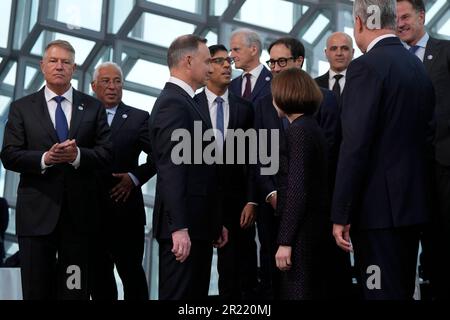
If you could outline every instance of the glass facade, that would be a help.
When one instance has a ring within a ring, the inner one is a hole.
[[[165,61],[167,48],[173,39],[182,34],[193,33],[206,37],[209,44],[222,43],[228,47],[229,36],[234,29],[240,27],[252,28],[260,34],[265,50],[270,42],[281,36],[290,35],[301,39],[306,49],[306,61],[304,69],[314,77],[329,69],[324,53],[326,38],[334,31],[344,31],[352,35],[352,0],[325,1],[293,0],[141,0],[1,0],[0,5],[2,16],[0,23],[0,141],[3,141],[3,131],[10,102],[40,89],[44,83],[39,64],[45,46],[50,40],[61,39],[70,41],[75,48],[77,68],[72,84],[75,88],[91,94],[90,84],[95,67],[103,61],[113,61],[122,66],[125,79],[123,97],[125,103],[150,112],[157,97],[170,75]],[[151,216],[154,197],[155,179],[151,179],[143,188],[147,212],[146,245],[144,263],[153,299],[157,297],[157,245],[152,239]],[[427,0],[427,29],[432,36],[450,40],[450,2],[445,0]],[[7,199],[11,207],[11,217],[7,236],[8,254],[14,253],[16,249],[14,214],[18,177],[16,173],[6,171],[0,165],[0,195]],[[261,61],[268,60],[268,52],[264,50]]]

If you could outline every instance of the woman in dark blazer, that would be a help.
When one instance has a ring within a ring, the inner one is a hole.
[[[325,298],[325,279],[327,265],[325,245],[327,237],[330,231],[329,224],[327,194],[327,163],[326,140],[313,115],[322,100],[321,91],[312,78],[305,72],[297,68],[285,70],[275,77],[272,83],[272,91],[274,103],[280,115],[288,118],[290,124],[286,131],[287,156],[281,159],[280,167],[281,175],[278,210],[281,217],[277,240],[278,248],[275,258],[277,267],[282,271],[279,295],[281,299],[297,300],[302,299],[318,299]]]

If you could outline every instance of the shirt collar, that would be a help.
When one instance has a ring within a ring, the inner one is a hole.
[[[106,108],[106,112],[108,113],[108,112],[112,114],[113,115],[115,115],[117,111],[118,107],[118,104],[117,106],[109,108]]]
[[[208,102],[209,108],[211,108],[212,107],[214,102],[217,97],[217,95],[215,94],[210,90],[206,87],[205,88],[205,92]],[[226,104],[228,101],[228,88],[226,91],[221,97],[224,101]]]
[[[426,48],[427,43],[429,39],[429,35],[426,31],[424,35],[416,44],[416,46],[418,46],[422,48]],[[412,47],[404,42],[402,42],[407,49],[410,49],[408,48]]]
[[[347,69],[343,70],[343,71],[338,73],[334,71],[331,68],[329,71],[329,78],[330,80],[334,79],[334,76],[338,74],[343,75],[345,78],[346,74]]]
[[[184,81],[180,79],[173,76],[171,76],[168,82],[172,83],[179,86],[180,87],[192,98],[194,98],[195,94],[193,88]]]
[[[257,79],[261,73],[264,67],[261,63],[258,66],[249,72],[247,72],[248,73],[250,73],[253,77]],[[245,75],[247,73],[245,71],[242,75],[243,78]]]
[[[385,34],[378,37],[373,40],[372,41],[368,46],[366,52],[367,53],[380,41],[386,38],[394,37],[398,37],[394,34]]]
[[[46,86],[45,87],[44,91],[46,100],[48,102],[50,102],[54,97],[59,96]],[[71,85],[70,88],[62,95],[66,100],[72,104],[73,102],[73,88]]]

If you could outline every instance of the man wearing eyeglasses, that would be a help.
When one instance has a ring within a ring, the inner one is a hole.
[[[221,166],[221,188],[223,192],[223,197],[219,207],[223,212],[229,233],[228,245],[218,248],[219,295],[223,300],[236,299],[245,299],[246,291],[250,289],[252,284],[242,271],[240,263],[248,257],[248,251],[252,249],[251,243],[254,239],[254,233],[248,231],[255,219],[256,195],[248,164],[237,164],[238,151],[235,146],[233,164],[228,164]],[[195,97],[201,109],[209,110],[212,128],[221,131],[225,139],[219,143],[222,147],[224,160],[227,156],[225,146],[227,131],[241,129],[245,131],[253,127],[254,116],[253,105],[248,101],[228,91],[228,87],[231,81],[231,66],[234,58],[229,57],[226,47],[220,44],[209,47],[211,58],[212,71],[209,76],[205,89]]]
[[[270,85],[272,77],[271,73],[260,62],[260,58],[262,51],[262,44],[259,35],[255,32],[249,29],[241,28],[243,29],[238,29],[233,32],[230,39],[230,56],[235,60],[235,69],[243,69],[243,74],[232,81],[230,85],[230,91],[234,94],[250,101],[255,104],[259,99],[270,93]]]
[[[272,292],[276,296],[278,271],[275,266],[274,258],[277,247],[276,242],[278,219],[275,215],[277,208],[277,190],[280,186],[280,180],[284,174],[281,172],[274,176],[258,175],[258,182],[261,192],[259,200],[261,204],[259,219],[261,220],[260,227],[264,229],[264,237],[260,237],[261,247],[261,262],[263,279],[267,285],[266,292]],[[321,88],[323,100],[315,116],[328,142],[329,164],[329,189],[334,183],[334,177],[340,136],[339,115],[337,101],[331,91]],[[302,68],[305,55],[305,50],[303,44],[295,38],[285,37],[277,40],[270,44],[269,48],[270,60],[266,61],[274,76],[279,73],[289,68]],[[284,137],[283,133],[288,124],[287,119],[280,119],[273,105],[271,93],[260,100],[255,109],[255,129],[277,129],[280,133],[280,162],[284,153]],[[350,290],[351,279],[350,274],[350,261],[348,256],[335,249],[334,241],[330,236],[331,260],[334,266],[325,271],[323,276],[329,275],[330,281],[340,281],[332,285],[340,290],[343,299]],[[271,150],[270,140],[266,140],[267,150]],[[341,271],[338,266],[343,266]],[[335,259],[334,254],[338,255]],[[333,295],[329,292],[325,293]]]
[[[125,300],[148,300],[148,290],[146,277],[142,265],[144,249],[144,227],[146,222],[144,202],[141,187],[157,172],[150,156],[151,150],[148,129],[149,113],[127,105],[122,102],[123,76],[121,68],[117,64],[110,62],[105,62],[96,68],[91,86],[97,97],[104,104],[108,123],[111,129],[111,140],[113,144],[113,163],[100,172],[99,183],[101,184],[102,224],[104,231],[99,240],[102,242],[94,259],[95,275],[93,279],[93,299],[117,299],[117,290],[113,270],[115,264],[123,285]],[[145,163],[139,165],[138,160],[142,151],[148,155]]]

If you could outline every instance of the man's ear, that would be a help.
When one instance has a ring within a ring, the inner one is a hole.
[[[364,25],[362,22],[361,18],[358,16],[356,16],[355,19],[355,28],[354,26],[356,32],[361,33],[363,31]]]
[[[424,11],[420,11],[418,14],[419,16],[419,20],[423,26],[425,23],[425,13]]]

